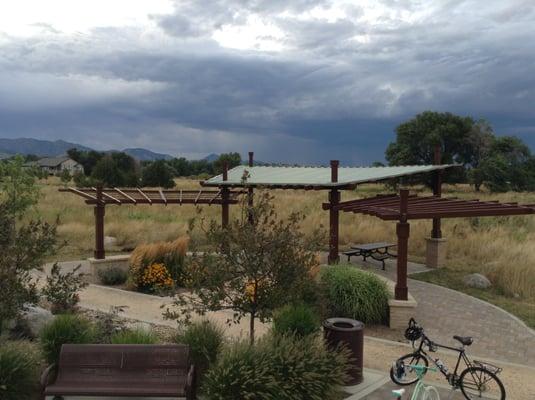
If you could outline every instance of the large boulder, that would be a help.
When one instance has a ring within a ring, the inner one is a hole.
[[[482,289],[486,289],[488,288],[492,285],[489,279],[483,275],[479,273],[475,273],[467,275],[463,278],[463,280],[464,284],[469,287]]]
[[[22,312],[21,319],[22,321],[28,329],[29,331],[28,333],[33,337],[38,337],[40,333],[44,326],[50,322],[55,318],[53,314],[48,310],[37,306],[28,306],[26,311]]]

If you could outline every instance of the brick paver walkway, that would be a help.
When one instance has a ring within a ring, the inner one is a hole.
[[[429,337],[436,342],[448,345],[455,345],[459,343],[452,338],[453,335],[468,336],[473,336],[475,342],[468,348],[469,355],[489,358],[527,365],[535,366],[535,332],[513,316],[505,311],[488,303],[457,291],[420,281],[409,279],[408,284],[409,290],[418,303],[417,312],[419,323],[424,326]],[[363,268],[386,276],[395,281],[395,260],[387,263],[386,272],[381,271],[374,261],[365,263],[355,260]],[[409,267],[409,273],[422,271],[426,267],[412,263]]]

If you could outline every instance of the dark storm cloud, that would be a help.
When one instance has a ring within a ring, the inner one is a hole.
[[[280,161],[323,162],[337,157],[347,162],[366,163],[381,158],[396,124],[420,111],[432,109],[488,118],[503,133],[520,135],[534,145],[535,121],[532,111],[535,84],[533,47],[535,11],[530,2],[517,1],[513,6],[491,1],[483,11],[476,1],[437,1],[414,21],[406,16],[423,11],[419,1],[382,1],[389,10],[374,20],[367,18],[365,7],[341,6],[345,17],[318,18],[307,15],[329,7],[329,1],[221,1],[177,3],[173,14],[152,17],[162,31],[147,32],[139,28],[101,28],[79,35],[62,35],[49,25],[42,35],[23,39],[4,36],[0,44],[0,136],[29,136],[67,139],[102,148],[139,146],[175,154],[199,154],[208,152],[257,150],[259,159]],[[213,39],[213,33],[228,26],[245,26],[253,16],[277,28],[280,34],[269,38],[283,45],[283,51],[236,50],[223,48]]]

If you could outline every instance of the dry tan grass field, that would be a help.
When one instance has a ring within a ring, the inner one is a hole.
[[[465,219],[451,219],[443,221],[443,235],[448,241],[447,269],[451,271],[472,271],[485,273],[504,296],[535,306],[535,216]],[[171,240],[187,232],[189,220],[198,215],[194,206],[140,206],[125,205],[106,207],[105,234],[118,239],[116,251],[143,243],[161,240]],[[41,182],[42,199],[34,211],[49,221],[58,223],[58,232],[61,239],[67,242],[58,255],[59,259],[77,259],[91,255],[94,241],[93,210],[79,197],[71,194],[58,192],[61,183],[55,177]],[[303,228],[306,233],[321,225],[328,227],[328,213],[320,208],[327,197],[326,191],[273,191],[280,216],[283,217],[294,211],[301,211],[307,215]],[[395,223],[382,221],[373,217],[342,213],[340,221],[340,241],[342,249],[352,243],[395,240]],[[486,192],[476,193],[468,185],[444,186],[444,196],[487,200],[516,201],[522,203],[535,203],[535,193],[515,193],[491,194]],[[431,221],[417,221],[412,223],[409,252],[411,261],[422,261],[425,255],[425,240],[431,229]],[[382,184],[360,186],[357,190],[343,193],[342,200],[360,198],[391,191]],[[201,215],[220,220],[220,206],[203,206]],[[199,188],[198,181],[187,179],[176,179],[178,188]],[[412,188],[417,191],[426,192],[421,188]]]

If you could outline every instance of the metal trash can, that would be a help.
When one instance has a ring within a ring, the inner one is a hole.
[[[361,383],[363,379],[363,338],[364,324],[359,321],[347,318],[330,318],[323,321],[324,338],[330,348],[335,348],[343,343],[351,352],[351,367],[349,371],[350,378],[349,385],[355,385]]]

